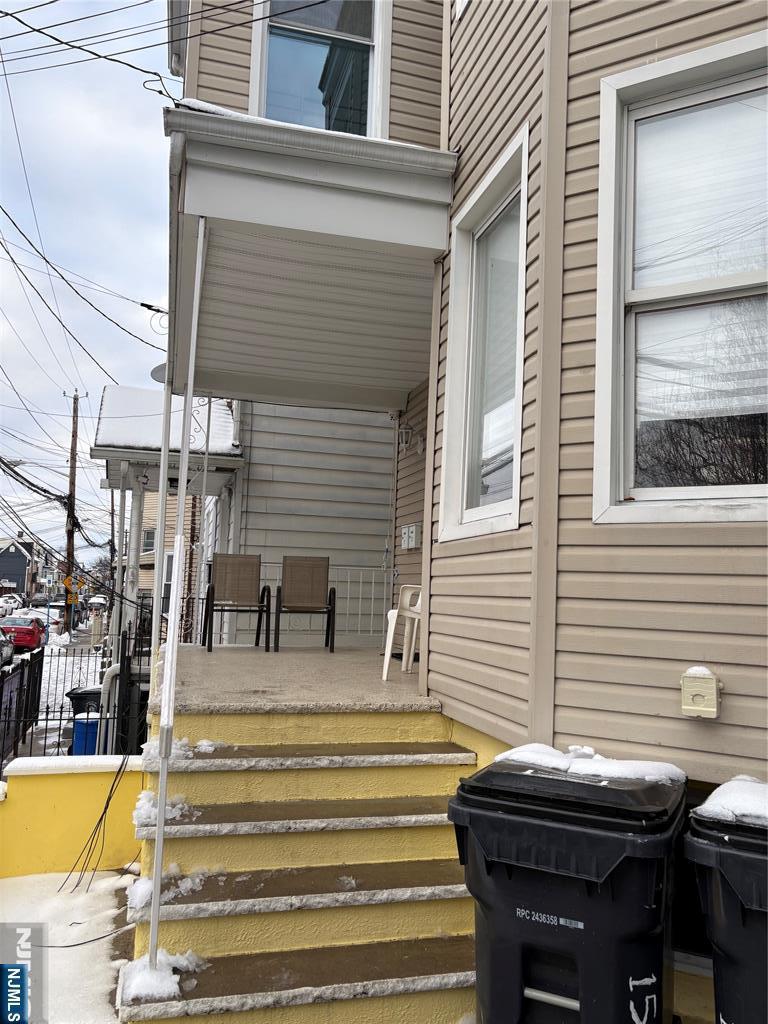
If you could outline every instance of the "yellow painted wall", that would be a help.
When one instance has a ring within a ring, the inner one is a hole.
[[[0,803],[0,877],[67,871],[72,867],[99,818],[114,777],[114,772],[69,772],[55,775],[47,771],[38,774],[9,776],[6,799]],[[99,864],[100,869],[122,868],[138,856],[140,844],[135,838],[132,812],[142,785],[143,774],[139,769],[125,772],[113,797],[106,819],[105,843]]]

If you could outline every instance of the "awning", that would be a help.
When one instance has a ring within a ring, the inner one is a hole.
[[[206,232],[199,295],[200,302],[195,365],[195,393],[287,404],[388,410],[402,408],[406,394],[428,376],[434,261],[448,247],[448,213],[456,155],[427,148],[280,124],[183,100],[186,106],[166,110],[166,130],[171,138],[171,258],[169,356],[173,393],[182,393],[187,379],[200,218],[205,218]]]

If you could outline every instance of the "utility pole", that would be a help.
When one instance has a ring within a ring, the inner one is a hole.
[[[75,528],[76,514],[75,510],[77,453],[78,417],[79,394],[76,387],[73,396],[72,422],[69,473],[69,485],[67,499],[66,538],[66,555],[67,575],[70,579],[74,577],[75,569]],[[72,636],[74,619],[72,599],[79,589],[75,587],[67,593],[67,602],[65,606],[64,631]]]

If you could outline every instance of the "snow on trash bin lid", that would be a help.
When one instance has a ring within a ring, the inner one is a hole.
[[[686,776],[677,766],[661,762],[619,761],[602,757],[589,746],[573,746],[564,752],[543,744],[530,743],[502,753],[487,767],[461,782],[458,798],[462,803],[471,804],[489,800],[508,805],[511,813],[527,814],[526,808],[553,819],[574,813],[591,816],[606,825],[611,822],[633,828],[632,823],[643,823],[643,828],[659,827],[678,813],[684,796]]]
[[[750,776],[739,775],[717,788],[694,812],[697,817],[722,822],[768,827],[768,784]]]

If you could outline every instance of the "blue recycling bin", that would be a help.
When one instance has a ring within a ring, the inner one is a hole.
[[[71,752],[75,756],[96,754],[98,726],[98,717],[87,713],[83,713],[75,716],[73,726],[73,736]]]

